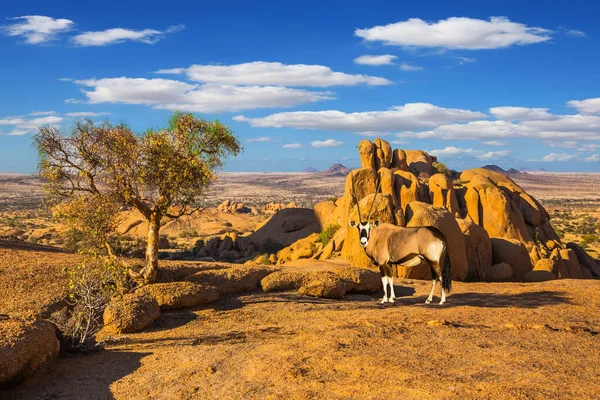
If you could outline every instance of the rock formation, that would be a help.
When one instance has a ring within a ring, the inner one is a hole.
[[[316,246],[313,239],[306,239],[294,249],[280,253],[285,259],[297,258],[325,258],[341,255],[355,267],[374,268],[358,243],[357,230],[348,228],[349,219],[358,220],[358,206],[364,219],[371,208],[378,185],[380,189],[373,207],[371,219],[409,227],[426,225],[438,227],[447,237],[454,279],[501,281],[505,280],[532,281],[546,280],[550,278],[581,278],[600,277],[600,265],[576,244],[563,245],[551,225],[549,215],[540,203],[528,194],[506,175],[483,168],[470,169],[462,172],[459,179],[454,180],[443,174],[434,174],[436,158],[423,151],[392,149],[388,142],[376,138],[373,143],[365,139],[358,144],[361,168],[354,170],[346,178],[344,195],[335,202],[320,203],[314,207],[321,227],[338,223],[341,227],[332,241],[321,249]],[[429,278],[430,273],[427,265],[398,268],[399,276],[410,278]],[[303,239],[317,230],[311,230],[298,239]]]

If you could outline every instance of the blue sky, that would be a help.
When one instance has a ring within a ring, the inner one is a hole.
[[[357,145],[360,140],[379,136],[391,142],[394,148],[423,149],[437,155],[439,160],[458,170],[487,164],[559,171],[600,171],[600,27],[597,23],[600,7],[595,1],[543,2],[422,1],[418,2],[228,1],[146,1],[142,7],[139,2],[106,0],[102,2],[0,0],[0,172],[35,172],[37,156],[31,145],[31,134],[42,124],[58,125],[67,131],[77,117],[128,123],[137,132],[164,126],[173,109],[190,111],[206,119],[217,119],[233,128],[246,147],[243,155],[227,161],[227,171],[298,171],[310,166],[323,170],[337,161],[351,167],[358,167]]]

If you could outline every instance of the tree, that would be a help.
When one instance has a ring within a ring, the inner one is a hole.
[[[103,243],[110,255],[112,254],[106,235],[114,225],[114,220],[103,221],[97,215],[107,215],[113,219],[114,204],[132,206],[144,216],[148,224],[146,255],[146,265],[139,275],[133,274],[147,283],[155,282],[158,268],[158,245],[161,218],[166,217],[176,219],[198,210],[209,183],[215,176],[215,171],[223,166],[224,158],[230,155],[238,155],[242,148],[238,139],[229,128],[217,121],[212,122],[197,118],[188,113],[175,113],[166,129],[147,131],[141,135],[136,135],[124,124],[113,126],[107,121],[96,126],[91,120],[76,123],[69,135],[62,135],[56,127],[41,127],[33,139],[41,160],[39,166],[41,176],[48,180],[45,189],[50,199],[57,203],[70,204],[68,208],[72,214],[73,206],[92,207],[102,205],[105,209],[96,213],[87,210],[81,212],[90,214],[89,222],[97,228],[97,239]]]

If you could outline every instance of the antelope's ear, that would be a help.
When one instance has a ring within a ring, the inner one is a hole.
[[[373,223],[373,227],[374,226],[376,227],[380,225],[380,221],[379,220],[375,220]]]
[[[349,223],[350,227],[354,227],[352,228],[356,227],[356,222],[352,220],[350,220]]]

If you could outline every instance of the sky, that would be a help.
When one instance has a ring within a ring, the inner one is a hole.
[[[87,118],[127,124],[137,132],[164,127],[173,110],[193,112],[196,116],[230,125],[245,147],[242,155],[227,160],[225,171],[298,171],[310,167],[322,170],[337,162],[355,169],[360,164],[356,147],[361,140],[382,137],[396,148],[425,150],[437,156],[439,160],[457,171],[493,163],[505,168],[600,172],[600,67],[600,4],[595,1],[429,1],[409,2],[387,1],[182,1],[130,1],[0,0],[0,171],[30,173],[36,170],[38,160],[31,137],[41,125],[57,125],[67,134],[77,119]]]

